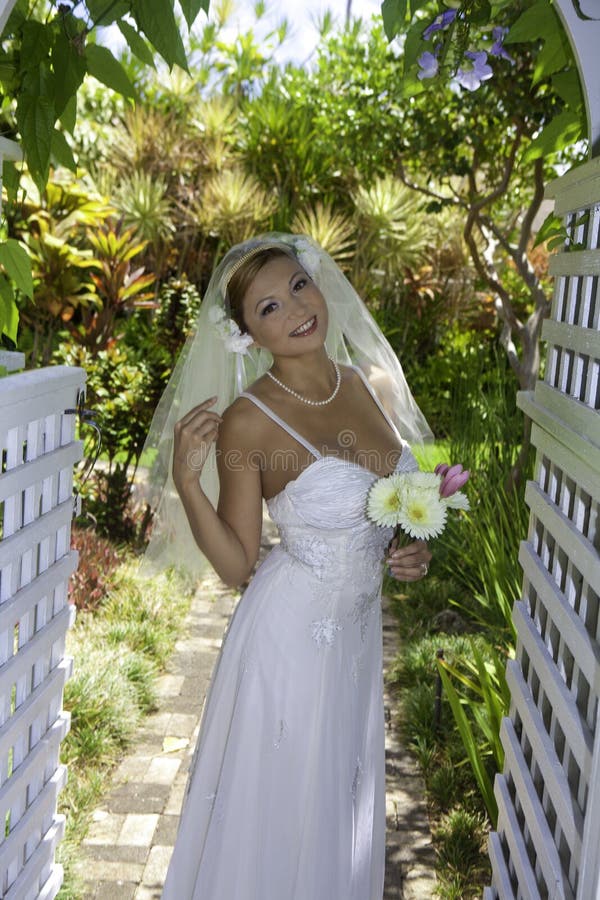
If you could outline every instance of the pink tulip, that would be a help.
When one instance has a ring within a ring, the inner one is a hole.
[[[450,467],[448,463],[438,463],[434,469],[434,473],[442,476],[443,477]]]
[[[448,497],[455,493],[462,488],[469,478],[470,474],[469,470],[462,470],[462,466],[452,467],[446,474],[440,487],[440,497]],[[459,471],[456,471],[457,467]]]

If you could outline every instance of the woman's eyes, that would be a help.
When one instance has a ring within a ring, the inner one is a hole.
[[[292,290],[294,293],[302,289],[308,282],[308,278],[299,278],[293,285]],[[275,302],[270,302],[263,307],[261,311],[262,316],[268,315],[277,305]]]

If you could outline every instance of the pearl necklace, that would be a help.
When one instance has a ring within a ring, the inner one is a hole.
[[[322,406],[330,403],[336,396],[339,390],[341,382],[341,376],[339,368],[335,360],[328,357],[333,364],[336,375],[336,384],[332,393],[327,399],[320,401],[315,401],[307,398],[298,393],[294,390],[286,385],[277,378],[268,370],[267,370],[266,374],[283,389],[301,401],[309,405],[318,406]]]

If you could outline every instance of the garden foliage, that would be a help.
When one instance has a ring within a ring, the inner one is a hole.
[[[22,141],[27,159],[17,195],[17,170],[5,165],[7,243],[0,245],[0,327],[6,347],[18,343],[32,366],[59,362],[87,370],[87,402],[103,432],[102,454],[94,474],[82,488],[85,513],[101,534],[142,547],[150,518],[137,490],[140,471],[152,461],[140,458],[153,411],[193,325],[204,289],[230,243],[265,230],[308,232],[332,254],[357,288],[398,353],[417,399],[448,456],[471,470],[472,511],[449,525],[435,552],[426,598],[416,597],[410,631],[439,632],[448,608],[476,642],[455,639],[452,655],[439,664],[446,687],[446,717],[454,710],[460,733],[447,730],[448,754],[441,755],[438,735],[415,731],[414,746],[421,759],[437,760],[447,777],[430,773],[439,793],[446,789],[447,816],[462,794],[481,788],[491,820],[495,813],[489,785],[500,762],[499,722],[507,701],[501,668],[513,642],[511,608],[519,591],[518,542],[527,527],[522,485],[532,466],[527,429],[515,402],[517,389],[531,387],[541,370],[540,328],[550,308],[546,245],[534,246],[544,183],[554,177],[556,164],[571,165],[583,156],[581,94],[571,53],[549,0],[462,3],[463,15],[438,19],[443,8],[431,0],[384,0],[383,19],[329,30],[327,21],[309,65],[276,64],[276,53],[287,39],[285,24],[260,43],[253,31],[226,40],[224,9],[202,28],[188,29],[207,5],[198,0],[181,3],[187,26],[178,29],[171,2],[153,0],[128,0],[115,4],[85,3],[89,17],[79,18],[69,4],[39,5],[50,15],[38,21],[30,0],[18,0],[0,46],[3,132]],[[115,22],[129,45],[120,60],[94,42],[94,26]],[[490,52],[497,43],[492,77],[472,58],[471,90],[455,80],[465,52]],[[408,713],[424,724],[431,689],[415,684]],[[476,833],[475,819],[446,821],[448,834]],[[426,51],[435,56],[436,78],[417,77]],[[132,637],[114,626],[110,633],[125,642]],[[427,664],[437,678],[435,651]]]

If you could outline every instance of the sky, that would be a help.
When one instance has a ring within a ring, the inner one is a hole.
[[[233,0],[234,11],[222,33],[223,40],[232,41],[238,35],[252,29],[258,39],[266,35],[280,24],[283,18],[287,17],[290,26],[287,38],[275,57],[281,63],[288,61],[301,62],[309,57],[317,40],[318,32],[315,24],[329,8],[338,24],[343,24],[346,14],[347,0],[299,0],[293,5],[283,4],[274,0],[266,0],[266,12],[258,25],[254,13],[255,0]],[[373,14],[380,14],[382,0],[352,0],[352,16],[369,20]],[[123,38],[115,25],[102,31],[100,42],[109,45],[114,52],[123,46]],[[197,22],[201,25],[205,18],[205,14],[200,12]],[[211,0],[211,6],[216,6],[219,0]]]
[[[295,4],[281,4],[274,0],[266,0],[267,11],[261,24],[265,34],[280,23],[285,16],[291,27],[287,38],[278,57],[282,61],[288,59],[297,62],[306,58],[316,43],[318,32],[315,24],[328,9],[340,25],[345,21],[347,0],[301,0]],[[261,35],[261,28],[256,26],[256,21],[253,10],[255,0],[236,0],[236,11],[226,29],[227,38],[234,37],[238,31],[242,33],[253,26],[257,35]],[[367,20],[374,14],[380,14],[381,0],[353,0],[351,9],[353,17],[361,17]]]

